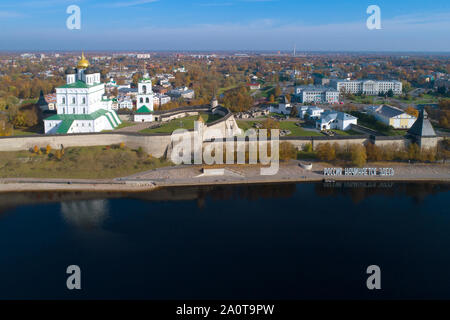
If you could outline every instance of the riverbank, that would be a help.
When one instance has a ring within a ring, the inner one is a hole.
[[[111,192],[147,192],[159,187],[169,187],[215,185],[250,184],[288,183],[330,181],[343,182],[347,181],[372,182],[429,182],[450,183],[450,164],[416,164],[394,163],[371,163],[366,167],[377,168],[392,168],[394,173],[392,176],[327,176],[323,175],[323,169],[329,167],[336,167],[325,163],[313,163],[312,170],[307,170],[301,167],[299,161],[292,161],[281,164],[277,174],[263,177],[260,173],[260,166],[252,165],[233,165],[220,167],[190,166],[166,167],[138,173],[131,176],[113,179],[56,179],[16,178],[0,179],[0,192],[50,191]]]

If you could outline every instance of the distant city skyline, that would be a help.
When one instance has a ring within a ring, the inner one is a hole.
[[[0,5],[0,50],[48,50],[125,51],[129,50],[168,51],[195,50],[292,51],[295,45],[298,53],[313,51],[327,51],[450,52],[450,3],[446,0],[427,2],[412,0],[386,1],[341,1],[321,0],[305,2],[294,0],[195,0],[191,1],[171,0],[115,0],[111,1],[101,0],[94,1],[82,0],[32,0],[18,1],[4,0]],[[382,30],[367,30],[367,6],[377,4],[381,8]],[[67,30],[66,25],[67,15],[66,8],[73,3],[81,8],[81,30]]]

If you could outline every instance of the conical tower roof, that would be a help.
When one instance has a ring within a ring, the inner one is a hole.
[[[429,119],[428,120],[428,115],[424,108],[419,112],[419,116],[415,123],[413,125],[408,131],[409,134],[420,137],[435,137],[436,135],[435,131]]]

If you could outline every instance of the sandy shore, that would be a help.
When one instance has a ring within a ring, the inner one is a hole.
[[[372,182],[377,181],[402,182],[417,182],[424,181],[450,183],[450,164],[433,165],[429,164],[407,164],[381,163],[371,164],[366,167],[375,168],[394,168],[394,176],[323,176],[323,168],[331,166],[321,163],[314,163],[311,171],[305,170],[300,166],[298,161],[292,161],[281,165],[277,174],[270,176],[261,176],[260,167],[247,165],[241,166],[220,166],[225,169],[225,175],[203,176],[203,166],[184,166],[163,168],[140,173],[127,177],[103,180],[61,179],[36,179],[32,178],[14,179],[0,179],[0,192],[49,191],[84,191],[107,192],[140,192],[149,191],[159,187],[211,185],[232,184],[256,184],[298,182],[315,182],[327,180],[336,181],[363,181]]]

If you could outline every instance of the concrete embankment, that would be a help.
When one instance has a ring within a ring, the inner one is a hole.
[[[392,176],[382,176],[378,175],[366,176],[352,176],[348,175],[334,176],[323,176],[323,169],[330,166],[322,163],[314,163],[311,171],[300,166],[298,161],[292,161],[280,166],[277,174],[268,176],[261,175],[260,166],[224,166],[224,170],[214,169],[205,174],[204,166],[186,166],[163,168],[140,173],[127,177],[104,180],[58,179],[0,179],[0,192],[49,191],[136,192],[144,192],[153,190],[159,187],[219,185],[286,183],[331,181],[342,182],[347,181],[372,182],[427,182],[450,183],[450,164],[435,165],[425,164],[397,164],[387,163],[373,164],[368,167],[375,168],[392,168],[394,173]]]

